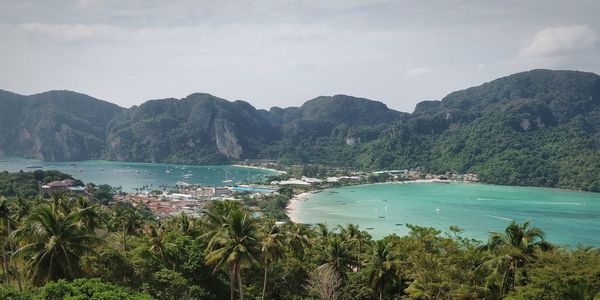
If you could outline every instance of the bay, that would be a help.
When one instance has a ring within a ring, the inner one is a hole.
[[[577,192],[559,189],[452,183],[448,184],[434,183],[392,183],[355,186],[332,189],[309,195],[293,205],[294,209],[290,213],[292,219],[304,223],[325,223],[330,227],[352,223],[359,225],[362,230],[373,228],[367,231],[376,239],[389,234],[405,235],[409,231],[405,224],[433,227],[447,233],[450,225],[457,225],[464,230],[463,236],[486,241],[490,232],[503,230],[513,219],[518,222],[531,221],[531,226],[540,228],[545,231],[547,240],[554,243],[573,246],[582,245],[600,246],[600,193]]]
[[[92,182],[96,184],[108,184],[115,187],[121,187],[127,193],[146,186],[150,189],[158,189],[162,185],[173,186],[179,181],[191,184],[200,184],[208,186],[217,186],[232,185],[246,181],[263,181],[267,176],[277,174],[273,171],[253,168],[232,166],[206,166],[153,163],[142,163],[107,161],[98,160],[65,162],[51,162],[13,157],[0,157],[0,171],[18,172],[23,171],[33,171],[37,169],[26,169],[30,165],[40,165],[42,170],[57,170],[69,174],[85,183]],[[232,182],[223,183],[226,179]],[[187,174],[192,174],[186,179]]]

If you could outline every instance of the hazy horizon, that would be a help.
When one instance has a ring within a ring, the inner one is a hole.
[[[207,93],[229,100],[244,100],[259,108],[298,106],[317,96],[343,94],[380,101],[399,111],[412,112],[416,103],[425,100],[439,100],[449,93],[516,73],[533,69],[564,69],[600,73],[600,3],[592,1],[508,1],[500,3],[479,3],[471,1],[391,1],[387,0],[303,1],[184,1],[100,0],[24,1],[17,2],[0,0],[0,34],[3,44],[0,48],[0,88],[16,93],[29,95],[50,90],[72,90],[128,108],[152,99],[181,98],[196,92]]]

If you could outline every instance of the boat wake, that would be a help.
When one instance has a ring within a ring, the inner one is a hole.
[[[512,219],[499,216],[489,215],[484,215],[492,218],[494,218],[503,220],[512,221],[514,220]]]

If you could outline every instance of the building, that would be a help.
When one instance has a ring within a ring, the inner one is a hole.
[[[76,186],[74,180],[70,179],[64,179],[66,180],[58,181],[53,181],[44,185],[41,186],[41,190],[42,194],[49,194],[50,192],[59,191],[79,193],[84,193],[86,192],[84,188],[80,186]]]

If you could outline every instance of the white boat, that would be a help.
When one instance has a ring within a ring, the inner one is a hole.
[[[225,170],[225,180],[221,182],[226,183],[230,183],[234,181],[230,179],[228,179],[228,172],[229,171]]]
[[[43,167],[40,165],[29,165],[27,166],[26,167],[26,168],[31,169],[38,169]]]
[[[187,179],[189,179],[194,175],[190,174],[187,174],[183,176],[185,177],[183,178]]]

